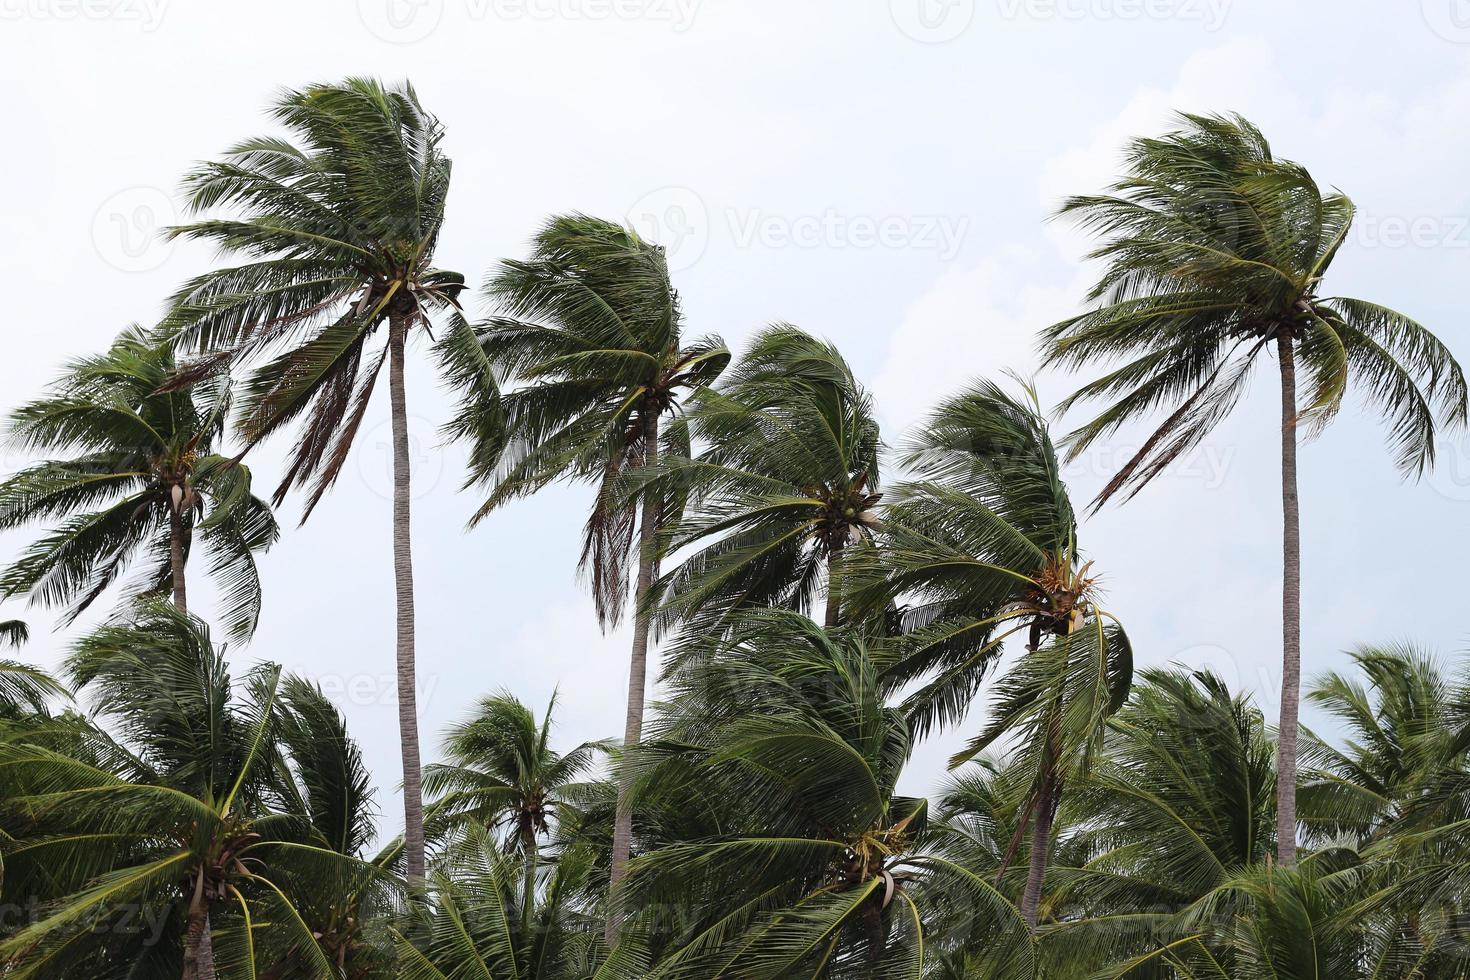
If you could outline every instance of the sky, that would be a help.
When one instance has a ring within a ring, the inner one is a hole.
[[[1116,172],[1127,140],[1164,132],[1174,111],[1244,113],[1276,148],[1355,200],[1359,218],[1324,287],[1331,294],[1366,297],[1411,314],[1470,357],[1464,286],[1470,252],[1470,2],[1461,0],[698,0],[271,0],[0,0],[0,72],[11,108],[0,172],[5,224],[0,260],[10,285],[0,369],[0,412],[37,395],[68,358],[101,349],[127,324],[156,322],[168,293],[216,259],[206,247],[161,242],[155,231],[180,220],[178,181],[193,163],[273,127],[265,111],[280,89],[361,74],[409,80],[444,125],[455,176],[438,261],[478,284],[501,258],[520,257],[547,216],[574,210],[626,222],[667,245],[690,334],[717,333],[736,348],[767,322],[787,321],[835,341],[873,392],[890,446],[940,398],[975,377],[1037,373],[1036,331],[1078,310],[1092,277],[1083,236],[1048,218],[1064,195],[1100,190]],[[489,692],[505,688],[541,711],[556,691],[560,747],[622,731],[628,631],[601,634],[575,570],[589,490],[560,485],[464,530],[481,497],[462,489],[463,453],[437,436],[450,406],[420,342],[409,369],[421,728],[431,760],[442,732]],[[1200,449],[1132,501],[1087,519],[1080,539],[1144,665],[1210,667],[1275,715],[1280,679],[1279,404],[1273,363],[1264,361],[1248,398]],[[1341,669],[1357,644],[1412,641],[1451,660],[1466,646],[1461,539],[1470,527],[1470,441],[1446,432],[1435,473],[1415,485],[1399,479],[1378,420],[1355,403],[1301,453],[1304,673]],[[226,652],[237,673],[263,658],[315,678],[344,710],[380,785],[385,832],[399,828],[387,405],[381,389],[342,481],[304,527],[296,499],[279,515],[287,533],[261,561],[266,607],[254,641]],[[963,725],[918,747],[904,784],[928,793],[944,782],[944,759],[984,721],[983,698]],[[55,633],[49,611],[11,601],[0,612],[32,621],[26,660],[53,667],[96,614]],[[1068,467],[1075,497],[1088,500],[1147,434],[1129,429]],[[279,441],[251,458],[262,488],[273,488],[285,445]],[[1035,378],[1049,406],[1084,378],[1048,373]],[[9,561],[32,536],[28,530],[0,535],[0,560]],[[209,616],[209,585],[194,573],[194,608]],[[28,461],[4,449],[0,474]]]

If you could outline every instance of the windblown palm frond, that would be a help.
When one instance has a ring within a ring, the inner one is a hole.
[[[638,522],[638,500],[614,493],[619,477],[656,459],[660,440],[669,455],[688,456],[687,435],[679,424],[660,435],[659,418],[677,409],[682,399],[714,381],[730,359],[719,339],[707,336],[686,345],[678,296],[669,280],[663,249],[620,226],[580,214],[553,218],[536,238],[530,260],[506,260],[486,285],[487,295],[502,311],[477,328],[484,358],[520,386],[503,395],[505,428],[489,439],[473,439],[471,483],[489,487],[489,495],[475,517],[476,522],[508,500],[531,494],[557,479],[592,482],[597,488],[595,505],[584,530],[582,569],[589,578],[601,621],[610,626],[619,620],[626,604]],[[655,516],[660,525],[676,515],[677,501],[659,501]],[[455,434],[470,434],[468,417],[450,427]]]
[[[920,976],[934,935],[966,936],[1007,962],[1006,976],[1028,976],[1032,947],[1021,916],[990,882],[928,848],[927,803],[896,794],[895,787],[911,748],[911,734],[900,710],[885,703],[877,666],[856,636],[834,637],[793,611],[755,610],[733,615],[729,634],[688,640],[652,736],[640,749],[636,768],[642,793],[720,802],[719,836],[670,843],[634,859],[626,897],[631,929],[640,928],[636,910],[677,908],[676,935],[650,975],[663,978],[824,976],[838,977]]]
[[[287,894],[309,879],[324,904],[342,899],[322,892],[335,873],[354,876],[365,864],[326,845],[309,812],[273,809],[292,786],[308,785],[324,776],[295,767],[288,785],[278,767],[277,740],[289,700],[300,710],[302,697],[286,698],[279,667],[263,663],[235,685],[203,624],[168,606],[149,605],[131,623],[108,626],[78,643],[67,670],[103,726],[63,717],[26,737],[0,741],[0,766],[5,774],[4,825],[17,844],[6,848],[5,899],[43,902],[40,916],[0,939],[0,959],[15,978],[57,978],[69,976],[204,976],[211,961],[232,976],[290,962],[301,977],[336,978],[328,954]]]
[[[220,160],[201,164],[184,182],[191,210],[219,213],[171,230],[172,236],[206,240],[249,261],[202,275],[180,289],[161,328],[176,347],[200,354],[175,377],[173,387],[185,387],[242,361],[259,362],[245,383],[236,419],[248,447],[300,417],[303,422],[275,503],[295,486],[310,486],[304,513],[308,514],[339,475],[364,417],[388,348],[373,349],[372,336],[391,322],[401,339],[416,327],[428,331],[436,313],[448,318],[441,349],[446,361],[464,353],[469,327],[457,313],[463,276],[436,268],[432,262],[445,214],[451,166],[441,147],[443,128],[420,104],[412,87],[389,88],[374,80],[360,78],[284,93],[273,112],[291,136],[251,138],[237,145]],[[489,373],[463,376],[473,387],[494,383]]]
[[[251,473],[241,462],[218,455],[231,395],[229,377],[221,373],[193,391],[162,391],[176,371],[173,355],[136,326],[123,332],[106,353],[72,362],[47,395],[16,410],[10,417],[11,440],[29,452],[62,454],[22,470],[0,485],[0,529],[41,523],[54,527],[26,549],[0,577],[0,596],[29,595],[33,602],[66,606],[66,623],[87,609],[131,568],[139,568],[129,594],[154,595],[176,588],[174,563],[186,561],[197,544],[219,589],[223,618],[232,637],[249,637],[259,618],[262,591],[254,557],[275,542],[279,530],[268,506],[251,493]]]
[[[1076,520],[1035,391],[1027,385],[1023,402],[992,383],[980,382],[940,405],[913,438],[902,459],[918,479],[899,485],[884,512],[884,541],[860,575],[860,605],[870,611],[917,601],[900,616],[900,654],[883,679],[892,688],[922,679],[905,704],[917,732],[961,720],[1007,638],[1024,635],[1027,653],[997,685],[988,726],[951,763],[956,767],[1006,737],[1021,738],[1018,761],[1029,770],[1030,790],[1019,803],[1021,815],[1004,866],[1032,826],[1031,880],[1022,904],[1029,919],[1036,915],[1052,821],[1066,781],[1087,767],[1100,742],[1107,717],[1124,703],[1132,680],[1132,651],[1121,625],[1099,605],[1096,577],[1078,553]]]
[[[688,418],[693,440],[704,448],[697,458],[665,457],[646,480],[666,484],[688,497],[690,510],[682,523],[669,529],[664,550],[697,549],[655,585],[648,599],[664,627],[688,619],[693,630],[711,628],[735,609],[775,605],[808,613],[824,579],[827,583],[827,625],[837,625],[841,606],[836,582],[842,554],[870,540],[877,525],[880,442],[872,401],[836,348],[790,325],[778,324],[759,333],[744,356],[716,387],[697,394]]]
[[[1063,407],[1097,399],[1112,402],[1099,416],[1067,437],[1074,455],[1128,422],[1166,411],[1167,418],[1099,496],[1098,504],[1118,492],[1131,496],[1206,437],[1241,397],[1258,353],[1284,337],[1307,373],[1303,417],[1318,427],[1329,421],[1354,385],[1385,413],[1400,468],[1415,475],[1433,461],[1435,424],[1464,425],[1468,391],[1458,363],[1433,335],[1403,314],[1355,299],[1323,296],[1321,285],[1350,228],[1355,207],[1342,193],[1323,194],[1303,166],[1275,158],[1262,132],[1240,117],[1183,115],[1180,129],[1162,137],[1136,140],[1128,151],[1129,172],[1103,195],[1072,197],[1059,212],[1104,239],[1092,255],[1106,266],[1090,296],[1103,305],[1048,328],[1044,335],[1047,363],[1074,366],[1095,361],[1125,362],[1067,399]]]

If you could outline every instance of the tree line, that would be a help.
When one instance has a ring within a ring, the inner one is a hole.
[[[500,261],[467,313],[465,276],[434,264],[452,176],[442,127],[409,86],[351,79],[285,93],[272,109],[282,134],[248,139],[184,177],[190,221],[167,234],[217,245],[220,263],[177,289],[157,325],[125,329],[107,351],[73,361],[44,395],[10,413],[11,441],[41,459],[0,483],[0,527],[41,529],[0,578],[0,595],[59,609],[64,625],[109,595],[117,611],[77,640],[55,679],[17,661],[0,662],[0,973],[18,978],[498,978],[1468,977],[1466,820],[1470,820],[1470,677],[1411,647],[1364,647],[1306,692],[1345,726],[1343,738],[1318,737],[1297,723],[1301,674],[1298,442],[1330,422],[1351,390],[1383,414],[1398,467],[1413,478],[1433,465],[1436,433],[1465,426],[1468,396],[1460,366],[1436,336],[1404,314],[1323,286],[1354,213],[1240,116],[1179,116],[1174,131],[1132,142],[1117,182],[1058,210],[1095,236],[1099,279],[1078,316],[1040,329],[1041,364],[1095,373],[1058,410],[1093,406],[1090,421],[1054,438],[1049,411],[1023,377],[973,380],[889,449],[868,392],[834,344],[785,322],[760,329],[737,358],[719,337],[689,331],[661,247],[620,223],[575,213],[550,218],[524,258]],[[580,563],[604,629],[632,615],[627,719],[622,737],[557,752],[551,722],[501,690],[444,734],[438,763],[420,762],[405,368],[411,345],[425,350],[456,400],[444,437],[467,447],[474,525],[558,480],[592,487]],[[1202,442],[1239,401],[1257,364],[1275,359],[1281,394],[1283,691],[1277,724],[1210,671],[1138,670],[1124,623],[1102,603],[1099,560],[1078,541],[1086,511],[1136,494]],[[256,556],[281,538],[275,512],[295,494],[308,518],[341,474],[385,366],[392,426],[395,641],[405,833],[379,847],[372,786],[341,713],[314,683],[267,663],[234,676],[224,646],[250,639],[262,610]],[[1152,433],[1092,502],[1073,504],[1063,464],[1126,425],[1147,421]],[[935,801],[897,792],[914,745],[935,731],[974,730]],[[256,495],[249,457],[278,433],[292,446],[269,502]],[[217,624],[189,613],[188,577],[203,568],[222,597]],[[648,670],[655,642],[668,697],[647,709]],[[0,639],[23,646],[26,624],[10,620]]]

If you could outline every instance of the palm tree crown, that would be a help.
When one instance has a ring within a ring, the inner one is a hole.
[[[175,358],[137,327],[124,331],[104,354],[74,361],[47,395],[16,410],[10,420],[12,438],[27,449],[66,454],[31,466],[0,485],[0,528],[60,520],[61,524],[31,545],[0,579],[3,595],[30,594],[35,601],[66,605],[68,622],[92,605],[133,563],[145,565],[129,591],[135,594],[173,590],[176,603],[183,604],[183,564],[197,542],[205,549],[209,570],[221,589],[222,615],[232,636],[249,636],[260,614],[261,590],[254,556],[277,540],[278,528],[268,506],[251,494],[251,474],[240,462],[219,455],[230,398],[229,377],[217,374],[207,386],[189,391],[160,392],[175,372]]]
[[[237,419],[242,436],[252,445],[300,415],[305,418],[277,497],[315,477],[306,505],[308,514],[339,474],[360,426],[389,348],[369,349],[374,332],[391,322],[400,340],[415,327],[427,330],[435,312],[455,313],[464,277],[433,266],[449,188],[451,165],[441,148],[442,126],[420,104],[411,86],[392,89],[370,79],[350,79],[339,85],[318,85],[284,94],[274,110],[293,138],[259,137],[240,143],[219,160],[203,163],[184,180],[191,210],[225,209],[232,212],[171,229],[172,236],[207,240],[249,261],[203,274],[180,289],[162,327],[176,346],[203,353],[175,378],[175,386],[188,385],[238,361],[266,358],[247,379]],[[464,354],[452,345],[458,324],[452,326],[440,351]]]
[[[743,606],[778,605],[806,613],[822,580],[828,580],[827,625],[837,625],[840,603],[833,581],[840,556],[850,547],[870,539],[877,524],[880,440],[871,399],[835,347],[789,325],[778,324],[759,333],[745,355],[717,386],[697,395],[689,419],[694,438],[705,447],[696,460],[668,458],[659,467],[693,499],[692,513],[669,533],[668,551],[696,545],[699,549],[654,587],[664,623],[692,617],[713,621]]]

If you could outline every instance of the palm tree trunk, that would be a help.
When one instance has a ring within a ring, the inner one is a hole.
[[[1035,805],[1027,882],[1022,897],[1021,910],[1029,926],[1034,930],[1037,924],[1046,868],[1048,864],[1051,833],[1055,808],[1054,790],[1055,786],[1053,773],[1048,771],[1043,773]]]
[[[1283,654],[1282,685],[1278,731],[1277,802],[1277,863],[1284,867],[1295,867],[1297,844],[1296,789],[1300,671],[1300,535],[1297,478],[1297,421],[1295,363],[1291,337],[1283,331],[1277,337],[1281,379],[1282,439],[1281,443],[1283,523]]]
[[[393,456],[393,546],[396,611],[396,664],[405,815],[405,853],[407,877],[411,887],[422,884],[425,872],[425,856],[420,755],[416,705],[415,619],[410,528],[410,467],[404,375],[405,348],[409,317],[404,313],[390,314],[390,391]]]
[[[830,546],[827,562],[827,572],[828,582],[824,621],[824,628],[829,629],[835,628],[840,622],[840,600],[836,588],[837,570],[845,543],[839,542]]]
[[[170,498],[170,564],[172,580],[172,598],[174,606],[181,612],[187,612],[187,602],[185,568],[186,559],[185,538],[181,508],[181,503],[176,503]]]
[[[525,862],[525,881],[523,885],[522,908],[521,912],[523,925],[526,934],[530,934],[530,930],[535,902],[536,878],[538,863],[538,847],[534,828],[528,827],[522,829],[521,841]]]
[[[646,679],[651,611],[646,609],[644,601],[656,575],[655,539],[658,529],[660,502],[656,493],[648,490],[642,502],[639,533],[640,557],[635,597],[636,605],[632,645],[625,731],[623,749],[625,761],[640,741],[646,694]],[[608,898],[611,903],[624,877],[631,850],[632,814],[630,795],[631,774],[624,769],[620,776],[613,840]],[[658,457],[659,420],[657,412],[649,409],[643,419],[646,467],[656,465]],[[610,947],[616,943],[621,922],[619,917],[610,907],[604,936]]]
[[[196,903],[190,907],[184,949],[182,976],[183,980],[216,980],[216,972],[213,958],[211,934],[207,907],[199,901],[196,894]]]

